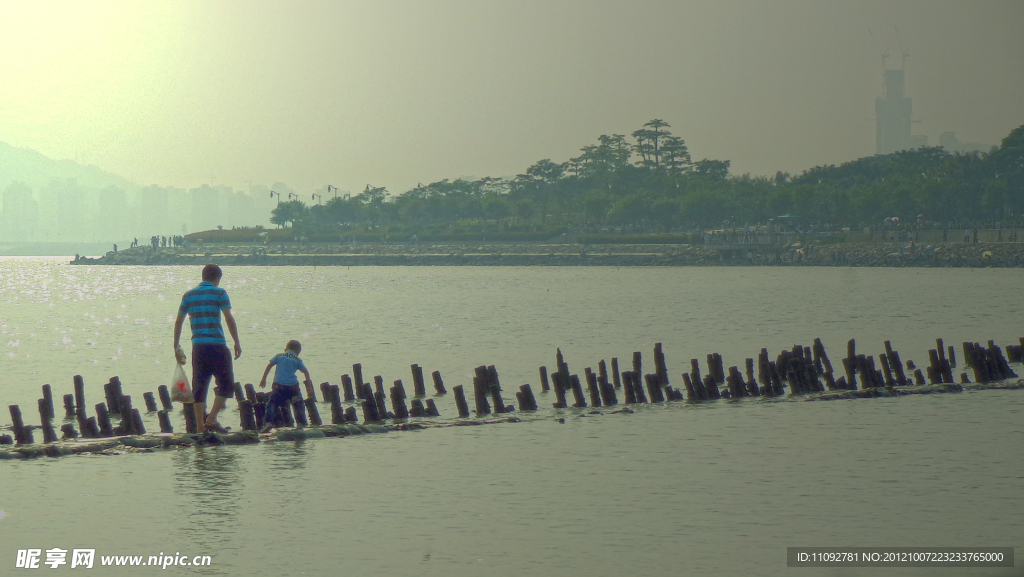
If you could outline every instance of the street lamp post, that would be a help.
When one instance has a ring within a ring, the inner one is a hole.
[[[278,205],[280,204],[280,200],[281,194],[277,192],[273,191],[270,191],[270,197],[273,198],[275,194],[278,198]]]
[[[337,198],[338,188],[332,185],[327,185],[327,191],[330,193],[334,192],[333,193],[333,198]]]
[[[312,198],[313,200],[317,200],[317,203],[319,206],[321,200],[322,200],[322,195],[314,193],[312,194]],[[319,200],[316,199],[321,199]]]

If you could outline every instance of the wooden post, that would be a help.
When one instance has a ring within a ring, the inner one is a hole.
[[[386,394],[383,389],[383,385],[381,383],[372,397],[376,405],[378,417],[382,420],[388,417],[388,413],[386,407]],[[403,399],[404,397],[404,390],[403,392]]]
[[[541,382],[542,392],[546,392],[550,390],[547,368],[546,366],[542,366],[538,368]]]
[[[588,392],[590,397],[591,405],[595,407],[599,407],[602,406],[601,395],[599,388],[596,374],[588,366],[585,370],[585,376],[588,383]]]
[[[574,407],[583,408],[587,407],[587,405],[579,376],[574,374],[570,376],[571,387],[574,397],[575,402]]]
[[[169,388],[165,385],[160,385],[158,388],[158,394],[163,410],[169,411],[172,410],[172,402],[169,393]]]
[[[75,417],[74,394],[65,394],[63,398],[65,410],[65,419],[69,419]]]
[[[125,435],[138,434],[134,432],[133,407],[131,397],[130,395],[123,395],[119,400],[121,408],[121,414],[122,420],[118,427],[120,431],[115,430],[115,433]]]
[[[621,374],[625,397],[625,404],[634,404],[638,402],[637,399],[636,392],[633,386],[632,375],[631,371],[626,371]]]
[[[364,383],[361,389],[364,399],[362,402],[363,417],[365,422],[377,422],[381,420],[381,414],[379,413],[377,403],[370,385]]]
[[[306,392],[306,398],[311,399],[315,402],[317,402],[317,398],[315,394],[315,390],[313,386],[312,382],[303,382]]]
[[[599,364],[598,386],[601,393],[601,398],[605,406],[610,406],[618,404],[614,387],[609,381],[605,362],[602,360]]]
[[[670,384],[668,372],[661,342],[655,344],[654,351],[654,360],[656,368],[656,372],[661,386],[666,386]]]
[[[140,435],[146,434],[146,430],[139,409],[132,409],[132,426],[133,434]],[[90,417],[90,421],[92,424],[90,428],[95,432],[96,427],[94,418]]]
[[[316,398],[306,398],[304,403],[309,420],[312,425],[318,427],[322,425],[322,421],[320,417],[316,403],[317,403]]]
[[[353,365],[354,384],[357,391],[362,391],[363,389],[362,385],[364,384],[363,380],[361,364],[357,363]]]
[[[709,400],[713,400],[723,398],[713,375],[709,374],[704,377],[703,385],[707,393]]]
[[[442,379],[440,371],[433,371],[431,374],[435,389],[435,395],[442,395],[446,394],[446,390]]]
[[[38,399],[38,406],[44,438],[43,442],[47,444],[56,442],[57,438],[51,423],[50,411],[50,407],[47,402],[47,398]]]
[[[332,403],[331,408],[332,424],[342,424],[347,420],[341,405],[338,403]]]
[[[193,403],[182,403],[182,406],[187,434],[193,434],[197,433],[197,423]]]
[[[568,406],[565,392],[571,385],[563,381],[562,373],[556,372],[551,375],[553,383],[553,389],[556,395],[556,403],[553,404],[554,408],[567,408]]]
[[[104,437],[108,437],[113,436],[113,430],[106,405],[105,403],[99,403],[95,405],[97,417],[97,422],[100,435]]]
[[[645,373],[644,378],[651,402],[654,403],[664,402],[664,396],[662,393],[660,379],[656,373],[646,374]]]
[[[439,412],[433,399],[426,399],[425,416],[440,416]]]
[[[144,401],[148,412],[156,412],[158,409],[155,398],[154,394],[151,392],[144,392]]]
[[[501,393],[502,390],[496,368],[493,364],[487,367],[486,378],[487,386],[489,390],[494,407],[494,413],[502,413],[506,412],[504,402]]]
[[[161,433],[173,433],[173,427],[171,424],[169,416],[169,411],[166,409],[158,411],[158,418],[160,426]]]
[[[67,423],[61,426],[61,430],[63,434],[61,439],[69,439],[78,438],[79,434],[72,423]]]
[[[411,370],[414,383],[414,396],[420,397],[426,395],[425,390],[425,386],[422,368],[417,364],[411,364]]]
[[[75,401],[76,415],[79,427],[79,429],[85,431],[87,418],[85,408],[84,380],[81,375],[74,375],[73,379],[75,395]]]
[[[642,369],[642,355],[640,351],[634,351],[632,359],[633,373],[639,380],[639,376],[643,374]]]
[[[394,385],[390,391],[390,396],[392,404],[392,408],[396,418],[401,419],[405,419],[409,417],[409,412],[404,400],[406,396],[403,385],[401,380],[395,380]]]
[[[353,383],[351,378],[347,374],[341,375],[342,386],[344,390],[344,401],[349,402],[354,401],[356,397],[353,390]]]
[[[694,402],[701,400],[697,394],[692,382],[689,374],[685,373],[682,373],[682,377],[684,384],[686,390],[687,400]]]
[[[329,402],[331,398],[330,390],[330,386],[329,382],[324,382],[320,383],[319,387],[320,387],[322,397],[325,402]]]
[[[490,414],[491,410],[487,398],[489,391],[487,384],[487,370],[486,366],[478,366],[475,370],[476,375],[473,380],[474,386],[474,396],[477,415]]]
[[[257,402],[258,402],[255,387],[252,383],[245,383],[244,388],[246,401],[247,399],[254,408]]]
[[[896,385],[896,381],[894,379],[892,375],[891,367],[889,362],[887,353],[879,355],[880,359],[882,365],[885,378],[885,385],[890,387]]]
[[[613,357],[611,360],[612,378],[613,378],[614,388],[618,389],[621,388],[621,381],[620,374],[617,357]]]
[[[413,399],[410,404],[409,413],[409,417],[426,417],[425,409],[423,403],[421,399]]]
[[[106,405],[109,413],[119,413],[119,405],[118,407],[119,395],[114,392],[115,383],[113,379],[110,379],[107,383],[103,385]]]
[[[465,397],[463,385],[456,385],[453,389],[458,412],[460,418],[464,418],[469,417],[470,413],[469,412],[468,404]]]
[[[48,384],[44,384],[42,387],[43,398],[45,402],[47,408],[48,414],[49,419],[52,421],[55,417],[52,392],[51,386]]]
[[[520,394],[522,397],[523,401],[520,406],[520,410],[537,410],[538,408],[535,397],[529,384],[520,385]]]
[[[357,422],[358,418],[357,411],[354,405],[346,408],[344,413],[345,419],[349,422],[353,423]]]

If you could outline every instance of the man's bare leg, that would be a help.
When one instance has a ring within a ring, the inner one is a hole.
[[[216,424],[218,422],[217,417],[220,411],[224,408],[228,398],[216,395],[209,415],[206,419],[204,423]]]
[[[205,402],[195,402],[193,406],[195,414],[197,431],[199,433],[205,432],[206,415],[205,410]]]

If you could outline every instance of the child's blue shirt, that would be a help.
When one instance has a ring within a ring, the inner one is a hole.
[[[300,383],[295,373],[300,370],[307,370],[303,362],[294,352],[288,351],[274,356],[269,362],[276,366],[273,382],[289,386],[296,386]]]

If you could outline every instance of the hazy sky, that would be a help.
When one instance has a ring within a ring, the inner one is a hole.
[[[734,173],[772,174],[780,169],[795,173],[822,163],[838,163],[874,153],[874,99],[882,93],[882,49],[890,51],[889,67],[898,67],[906,49],[907,95],[913,98],[916,134],[926,134],[935,145],[941,132],[951,130],[962,140],[995,144],[1024,119],[1024,1],[724,1],[486,0],[391,1],[31,2],[0,0],[0,141],[91,164],[140,183],[190,187],[206,183],[236,186],[282,181],[305,193],[329,184],[357,192],[370,183],[400,194],[417,183],[464,176],[511,176],[543,157],[563,162],[603,134],[630,133],[652,118],[666,119],[695,156],[731,160]]]

